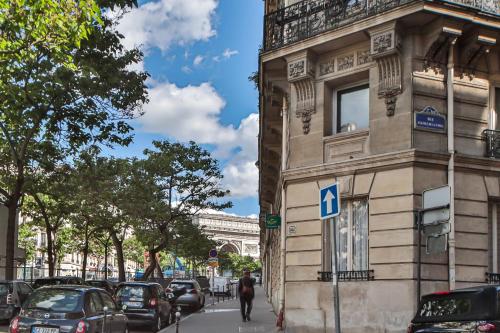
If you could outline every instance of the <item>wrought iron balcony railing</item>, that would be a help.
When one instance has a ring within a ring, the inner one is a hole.
[[[486,142],[486,157],[495,158],[500,158],[500,131],[492,130],[484,130],[482,134],[483,134],[483,138]]]
[[[361,271],[338,271],[338,277],[339,281],[367,281],[374,280],[374,270],[363,270]],[[326,282],[328,281],[332,281],[332,272],[325,272],[319,271],[318,274],[319,275],[318,280]]]
[[[275,49],[296,42],[323,32],[344,26],[355,21],[369,17],[399,6],[412,2],[420,1],[422,0],[305,0],[289,6],[279,9],[274,12],[267,14],[265,18],[265,36],[264,47],[265,51]],[[500,0],[433,0],[445,3],[472,8],[476,10],[485,12],[496,15],[500,15]]]
[[[490,284],[500,284],[500,274],[496,273],[491,273],[487,272],[486,274],[485,272],[486,278],[486,282]]]

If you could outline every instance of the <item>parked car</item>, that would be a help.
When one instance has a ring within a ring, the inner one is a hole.
[[[199,276],[195,278],[197,279],[196,280],[199,284],[201,288],[203,293],[208,293],[210,290],[210,283],[207,277],[205,276]]]
[[[129,321],[129,325],[147,327],[156,332],[173,322],[175,315],[175,311],[170,303],[165,291],[161,285],[157,283],[147,282],[126,282],[118,285],[115,296],[119,306],[122,308]]]
[[[213,283],[211,278],[210,281],[210,293],[213,294],[225,294],[229,296],[231,296],[231,282],[230,278],[226,277],[213,277]]]
[[[58,285],[41,287],[28,296],[19,315],[10,322],[9,333],[55,333],[64,332],[87,333],[128,333],[127,318],[117,306],[110,294],[103,290],[88,286]]]
[[[487,285],[470,288],[434,293],[423,296],[420,303],[416,314],[408,328],[408,333],[427,332],[500,332],[500,286]]]
[[[87,280],[86,283],[87,284],[94,287],[103,289],[105,290],[112,295],[114,294],[115,290],[115,288],[112,283],[107,280]]]
[[[43,286],[54,285],[79,285],[83,286],[86,285],[84,281],[79,277],[68,276],[65,276],[61,277],[55,277],[39,278],[35,280],[33,284],[33,288],[35,289],[39,288]]]
[[[167,292],[171,292],[176,293],[180,289],[184,289],[181,295],[176,299],[176,304],[182,308],[186,308],[192,310],[197,310],[201,308],[205,305],[205,295],[202,290],[199,284],[196,280],[173,280],[168,287]]]
[[[30,293],[32,292],[32,288],[26,283],[22,281],[0,281],[0,321],[9,321],[18,314],[21,308],[22,304]]]

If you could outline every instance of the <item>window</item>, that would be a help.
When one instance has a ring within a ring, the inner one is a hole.
[[[357,200],[341,200],[341,214],[335,221],[335,230],[337,237],[338,271],[363,271],[368,270],[368,199],[359,199]],[[331,271],[331,258],[332,252],[330,243],[331,241],[329,230],[328,223],[324,223],[324,253],[323,258],[325,271]]]
[[[368,85],[359,86],[342,90],[338,90],[336,96],[336,127],[336,133],[348,132],[361,129],[368,128],[369,126],[369,89]]]
[[[500,87],[493,87],[491,91],[491,107],[490,122],[490,126],[489,128],[493,130],[500,130]]]

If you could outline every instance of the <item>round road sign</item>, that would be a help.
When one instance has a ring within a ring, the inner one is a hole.
[[[218,254],[216,249],[211,249],[209,252],[209,257],[212,258],[216,258]]]

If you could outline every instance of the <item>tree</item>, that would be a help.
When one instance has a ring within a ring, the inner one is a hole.
[[[219,258],[220,270],[225,271],[233,271],[233,276],[237,277],[241,277],[242,273],[245,268],[251,271],[255,271],[261,268],[261,264],[259,260],[255,260],[255,259],[249,256],[242,256],[236,253],[231,253],[223,252],[219,254]]]
[[[31,262],[35,259],[36,249],[36,238],[37,234],[33,227],[35,227],[33,223],[25,222],[20,224],[18,232],[18,240],[20,247],[25,250],[25,262]]]
[[[128,70],[130,65],[138,62],[143,58],[139,50],[125,50],[121,44],[121,35],[113,29],[113,21],[104,15],[105,7],[129,6],[135,1],[119,0],[114,1],[72,0],[22,0],[12,1],[0,0],[0,166],[0,191],[3,203],[8,209],[7,240],[7,263],[6,278],[13,279],[14,245],[17,212],[27,184],[40,163],[47,163],[77,151],[88,144],[125,145],[131,141],[130,128],[126,120],[138,115],[140,107],[147,100],[145,82],[147,74]]]
[[[219,210],[230,207],[232,203],[222,200],[229,192],[221,188],[220,182],[222,176],[217,163],[206,150],[202,149],[193,142],[188,144],[172,143],[165,141],[153,141],[154,150],[147,149],[144,153],[146,158],[136,163],[132,184],[133,199],[136,204],[134,211],[130,212],[138,221],[135,230],[136,235],[149,252],[150,262],[144,274],[145,280],[155,271],[162,273],[156,258],[156,254],[167,249],[180,225],[190,224],[192,216],[202,210],[209,208]]]
[[[23,214],[31,218],[34,224],[41,228],[45,229],[47,237],[47,254],[49,269],[49,276],[54,277],[56,265],[59,261],[58,248],[64,247],[63,240],[58,238],[60,229],[64,227],[73,211],[73,206],[70,198],[76,188],[71,185],[70,178],[73,172],[70,166],[66,165],[62,165],[51,171],[46,170],[37,173],[25,187],[25,189],[29,194],[25,201],[23,209]]]

